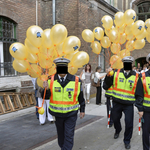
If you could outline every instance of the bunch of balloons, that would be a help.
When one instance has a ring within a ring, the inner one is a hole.
[[[39,86],[43,87],[43,81],[47,80],[48,76],[52,75],[56,73],[56,67],[54,63],[53,64],[53,60],[59,57],[64,57],[70,60],[70,62],[68,68],[69,73],[74,74],[76,73],[78,69],[89,62],[89,56],[86,52],[82,51],[78,51],[81,45],[80,39],[79,38],[75,36],[71,36],[67,37],[68,33],[66,28],[64,25],[60,24],[56,24],[50,29],[46,29],[43,31],[40,27],[35,25],[28,28],[26,32],[26,38],[24,42],[24,44],[17,42],[12,44],[9,49],[11,55],[15,58],[13,62],[13,68],[17,71],[23,73],[23,72],[27,72],[30,76],[34,78],[38,78],[37,82]]]
[[[110,63],[112,68],[119,69],[123,67],[123,63],[122,63],[121,59],[126,56],[130,56],[130,52],[134,50],[138,50],[143,48],[145,44],[145,38],[150,44],[150,19],[147,19],[144,23],[141,19],[136,21],[136,14],[134,10],[130,9],[129,9],[124,12],[126,13],[121,12],[117,12],[114,16],[114,21],[110,16],[106,15],[102,17],[101,21],[103,28],[99,27],[94,28],[93,33],[91,30],[87,29],[83,30],[82,34],[82,38],[87,42],[91,43],[90,47],[91,47],[93,52],[99,55],[101,51],[101,47],[106,48],[110,48],[110,49],[113,54],[109,59],[109,63]],[[105,32],[105,37],[104,35]]]

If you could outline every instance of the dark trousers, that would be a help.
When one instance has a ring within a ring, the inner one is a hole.
[[[102,89],[100,84],[100,87],[95,87],[97,88],[96,99],[96,103],[98,106],[101,102],[101,95]]]
[[[114,127],[116,131],[116,133],[120,133],[120,132],[122,129],[120,120],[122,116],[122,112],[124,113],[125,117],[125,125],[124,140],[123,140],[125,144],[129,144],[130,142],[131,136],[132,138],[133,126],[133,120],[134,114],[133,105],[126,105],[118,103],[117,103],[113,101],[112,118],[113,116]]]
[[[109,109],[111,111],[110,116],[110,123],[108,124],[112,125],[113,124],[112,113],[112,108],[110,107],[112,107],[110,103],[110,97],[105,97],[107,98],[107,102],[105,103],[107,103],[106,108],[107,106],[107,117],[109,117]]]
[[[142,121],[142,132],[143,132],[142,136],[143,146],[143,150],[150,150],[150,112],[144,112],[143,116],[144,122],[144,124]]]
[[[65,118],[55,117],[56,119],[55,124],[57,129],[58,139],[58,143],[61,149],[62,150],[72,150],[74,141],[74,133],[77,117],[77,115],[76,115],[69,117]]]
[[[38,107],[37,109],[38,105],[38,97],[36,97],[37,90],[35,90],[35,92],[36,104],[37,108],[36,106],[36,114],[37,118],[39,118]]]

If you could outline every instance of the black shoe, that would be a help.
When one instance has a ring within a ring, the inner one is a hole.
[[[128,149],[130,149],[131,148],[130,143],[129,144],[125,144],[125,148]]]
[[[50,124],[54,124],[55,121],[50,121]]]
[[[115,133],[114,135],[114,139],[117,139],[119,137],[119,133]]]
[[[110,124],[109,127],[112,127],[113,125],[114,124]]]

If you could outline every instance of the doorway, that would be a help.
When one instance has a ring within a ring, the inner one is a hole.
[[[143,65],[146,64],[147,64],[146,57],[140,57],[142,58],[137,58],[135,61],[135,65],[137,68],[137,64],[140,63],[140,65],[143,69]]]

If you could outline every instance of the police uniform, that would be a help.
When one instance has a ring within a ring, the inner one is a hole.
[[[143,150],[149,150],[150,148],[150,70],[146,71],[148,72],[143,72],[140,77],[141,81],[137,86],[139,93],[141,90],[142,95],[139,96],[141,97],[138,97],[136,102],[135,105],[138,108],[139,112],[143,112],[143,115],[141,119],[142,125],[142,133],[143,131],[142,138],[143,146]],[[149,53],[146,59],[149,64],[150,64],[150,53]],[[136,94],[137,96],[139,95],[138,91]]]
[[[116,140],[119,136],[119,132],[120,133],[122,129],[120,120],[122,116],[122,112],[124,113],[125,117],[125,126],[124,139],[123,139],[125,146],[126,149],[130,149],[130,140],[132,136],[133,128],[133,124],[134,108],[133,104],[135,103],[135,97],[136,87],[138,80],[138,75],[136,72],[132,71],[132,63],[134,60],[134,58],[130,56],[127,56],[122,59],[124,66],[124,68],[120,69],[114,71],[114,75],[110,77],[108,76],[105,77],[103,88],[106,90],[108,90],[112,85],[113,87],[112,96],[113,100],[113,104],[112,115],[114,124],[115,132],[114,137]]]
[[[56,68],[57,72],[56,74],[51,76],[51,77],[48,81],[48,85],[49,89],[46,92],[46,98],[50,97],[49,110],[50,114],[54,116],[56,120],[55,123],[57,129],[58,139],[58,143],[61,149],[62,150],[72,150],[73,145],[74,133],[77,117],[79,107],[80,109],[80,113],[84,113],[85,109],[85,101],[83,97],[83,93],[81,84],[81,80],[76,76],[72,75],[68,73],[68,66],[69,60],[65,58],[58,58],[54,60],[55,65],[56,63]],[[64,78],[61,78],[60,74],[65,74]]]

